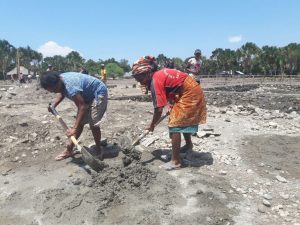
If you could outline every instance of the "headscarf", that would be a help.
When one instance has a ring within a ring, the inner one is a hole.
[[[155,58],[151,56],[145,56],[140,58],[133,64],[131,72],[133,76],[134,75],[135,75],[149,72],[157,70],[157,66],[155,62]]]

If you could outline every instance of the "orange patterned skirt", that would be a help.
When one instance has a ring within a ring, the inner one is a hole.
[[[181,88],[181,90],[175,101],[175,103],[172,109],[170,114],[168,126],[171,127],[183,127],[195,125],[202,124],[206,123],[207,113],[206,103],[205,98],[203,91],[201,87],[192,77],[188,76],[185,80]]]

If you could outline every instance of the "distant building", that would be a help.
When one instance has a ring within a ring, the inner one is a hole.
[[[16,68],[15,66],[15,68],[8,72],[7,74],[7,78],[10,79],[11,79],[12,76],[13,78],[14,79],[18,79],[17,75],[18,76],[17,66]],[[20,66],[20,74],[23,74],[24,76],[33,75],[32,71],[29,75],[29,70],[26,68],[22,66]]]

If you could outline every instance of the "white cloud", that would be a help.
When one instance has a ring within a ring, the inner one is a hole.
[[[242,36],[240,35],[236,36],[230,36],[228,39],[229,42],[232,43],[237,43],[241,41],[242,40]]]
[[[42,53],[44,57],[50,57],[56,55],[66,56],[69,53],[74,50],[69,47],[65,46],[61,46],[55,42],[53,41],[49,41],[47,42],[38,48],[38,52]]]

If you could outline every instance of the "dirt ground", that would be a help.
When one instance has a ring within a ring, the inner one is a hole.
[[[243,82],[206,79],[202,83],[208,104],[208,121],[206,125],[201,126],[197,136],[192,137],[194,148],[193,152],[181,155],[185,165],[183,169],[168,172],[159,169],[159,165],[167,161],[171,153],[171,149],[166,120],[157,127],[152,135],[148,136],[134,149],[142,153],[137,155],[130,165],[124,166],[124,159],[129,159],[122,151],[146,126],[150,121],[153,109],[150,96],[142,96],[133,80],[121,80],[109,81],[109,99],[108,112],[102,124],[102,138],[107,140],[105,162],[107,166],[99,174],[87,167],[78,154],[73,158],[58,162],[53,159],[65,146],[66,138],[59,124],[47,110],[48,103],[53,100],[54,96],[39,88],[35,83],[20,85],[0,82],[0,225],[79,225],[112,224],[132,225],[137,224],[156,225],[195,224],[214,225],[244,224],[300,225],[300,83],[296,81],[282,82],[260,82],[253,80]],[[66,99],[57,109],[69,126],[73,124],[76,113],[74,104]],[[93,146],[93,140],[90,129],[86,126],[80,141],[82,145]]]

